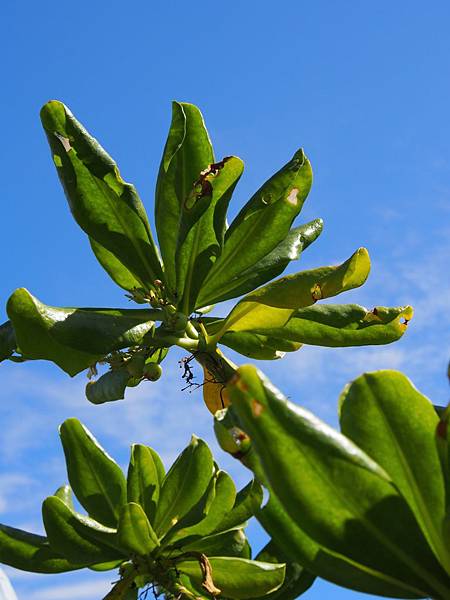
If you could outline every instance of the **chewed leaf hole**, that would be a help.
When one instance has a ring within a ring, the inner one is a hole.
[[[299,190],[297,188],[293,188],[289,194],[287,198],[287,202],[292,205],[295,206],[297,206],[298,202],[298,194]]]
[[[56,136],[63,146],[66,152],[69,152],[71,149],[71,145],[69,139],[61,135],[57,132],[54,132],[55,138]]]
[[[315,302],[318,300],[322,299],[323,295],[322,294],[322,290],[320,284],[316,283],[311,290],[311,295],[314,302]]]
[[[56,154],[54,154],[53,157],[53,161],[56,167],[58,168],[62,167],[62,161],[60,156]]]

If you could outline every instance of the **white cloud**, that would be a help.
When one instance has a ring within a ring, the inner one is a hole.
[[[48,586],[43,587],[38,590],[28,592],[26,596],[27,600],[90,600],[103,597],[110,590],[112,578],[105,579],[98,581],[89,581],[62,585]]]

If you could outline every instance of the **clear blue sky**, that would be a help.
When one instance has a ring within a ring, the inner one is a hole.
[[[386,348],[335,350],[305,348],[276,365],[260,365],[286,393],[334,424],[337,397],[344,384],[364,370],[395,368],[405,371],[422,391],[442,405],[449,397],[444,373],[449,356],[450,172],[450,35],[450,4],[444,0],[427,3],[410,1],[315,0],[220,2],[152,2],[137,0],[127,6],[118,0],[63,2],[3,0],[0,8],[3,86],[0,98],[2,209],[1,236],[0,321],[6,319],[4,304],[12,290],[23,285],[44,302],[59,306],[127,306],[124,296],[95,262],[84,235],[72,221],[37,118],[40,106],[51,97],[64,101],[118,161],[124,178],[135,183],[151,214],[156,174],[170,118],[171,99],[193,102],[202,108],[218,157],[236,153],[246,162],[246,172],[235,195],[234,210],[300,146],[304,147],[314,166],[315,182],[301,221],[322,216],[326,227],[320,240],[303,255],[301,269],[345,260],[358,246],[367,246],[372,256],[372,275],[365,287],[342,298],[369,306],[413,304],[417,313],[405,338]],[[126,401],[102,407],[91,407],[83,397],[84,374],[71,381],[54,366],[43,363],[1,366],[0,411],[3,432],[0,447],[0,521],[36,530],[40,528],[40,501],[66,480],[56,426],[69,415],[81,418],[124,466],[130,442],[149,442],[169,461],[179,452],[193,431],[211,441],[211,423],[198,395],[183,393],[175,358],[160,383],[139,388]],[[20,600],[98,600],[108,588],[109,575],[88,573],[57,576],[30,576],[8,569]],[[319,581],[304,597],[312,600],[369,598]],[[216,458],[243,483],[248,475],[220,453]],[[262,544],[262,535],[255,530],[254,548]]]

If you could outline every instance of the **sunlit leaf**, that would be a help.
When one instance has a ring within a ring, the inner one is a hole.
[[[109,527],[116,527],[121,508],[126,503],[126,481],[121,469],[103,449],[89,431],[76,418],[69,418],[60,427],[60,436],[64,451],[70,484],[77,498],[92,518]]]
[[[400,372],[384,370],[365,374],[359,377],[344,390],[340,400],[340,420],[342,431],[386,470],[408,503],[437,558],[450,571],[450,552],[445,542],[442,528],[446,515],[445,484],[435,440],[435,434],[439,419],[430,401],[416,390],[408,379]]]
[[[322,346],[338,347],[383,344],[387,344],[397,340],[404,334],[413,315],[413,311],[410,306],[394,308],[376,307],[371,311],[359,305],[318,304],[296,310],[287,323],[282,328],[263,330],[267,336],[276,336],[306,344]],[[224,338],[221,343],[225,343]]]
[[[241,210],[226,233],[223,251],[206,278],[199,301],[199,306],[210,304],[213,298],[220,297],[229,289],[230,282],[264,257],[277,247],[287,236],[293,221],[300,211],[311,187],[312,175],[310,164],[303,151],[299,149],[290,161],[269,179],[253,196]]]
[[[407,582],[419,590],[445,596],[449,588],[450,580],[434,557],[407,504],[385,471],[349,439],[338,433],[304,409],[286,400],[254,367],[246,366],[238,369],[238,376],[230,388],[233,409],[237,414],[246,432],[250,435],[268,482],[292,519],[311,537],[320,544],[353,560]]]
[[[53,361],[70,375],[74,375],[96,362],[112,351],[142,343],[144,337],[154,326],[154,318],[160,318],[160,311],[145,309],[111,309],[59,308],[45,305],[23,288],[18,288],[8,300],[7,308],[8,314],[13,324],[18,346],[23,354],[30,358],[36,359],[40,358]]]
[[[87,235],[108,252],[114,256],[116,268],[119,263],[129,271],[130,275],[122,274],[122,276],[138,280],[141,286],[147,289],[152,287],[156,279],[163,279],[163,275],[159,255],[153,240],[145,210],[134,187],[123,180],[116,165],[112,159],[75,118],[65,105],[57,101],[50,101],[41,109],[41,118],[50,146],[57,171],[64,188],[74,218]],[[105,259],[100,259],[101,264],[105,264]],[[106,270],[111,274],[111,267]]]
[[[172,107],[172,120],[159,171],[156,189],[155,216],[156,227],[169,291],[173,296],[176,292],[176,279],[175,258],[182,207],[193,187],[194,182],[199,178],[201,172],[214,162],[214,156],[210,140],[201,113],[193,104],[173,102]]]

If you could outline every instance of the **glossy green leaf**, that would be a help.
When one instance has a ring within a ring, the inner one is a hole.
[[[241,210],[226,233],[224,247],[221,255],[214,265],[205,281],[199,301],[199,305],[211,304],[213,298],[222,296],[222,290],[227,291],[231,281],[248,269],[268,254],[285,239],[295,218],[299,213],[308,194],[312,183],[312,172],[309,162],[302,150],[298,150],[288,163],[261,187]]]
[[[69,109],[60,102],[50,101],[41,109],[41,120],[47,135],[56,168],[64,189],[74,218],[87,235],[114,256],[117,263],[121,263],[129,272],[131,278],[139,280],[141,287],[150,289],[156,279],[163,279],[161,264],[157,249],[153,240],[145,210],[134,187],[122,179],[116,164],[97,142],[73,116]]]
[[[399,339],[406,330],[407,324],[414,314],[410,306],[394,308],[377,307],[370,311],[359,305],[316,304],[296,311],[283,328],[264,330],[264,333],[307,344],[322,346],[338,347],[383,344],[387,344]]]
[[[314,581],[316,576],[308,571],[298,563],[288,561],[286,554],[272,541],[261,550],[254,560],[273,563],[286,563],[286,575],[282,586],[276,591],[262,597],[260,597],[269,600],[294,600],[310,588]]]
[[[242,529],[236,529],[207,536],[206,536],[181,546],[181,551],[186,553],[191,552],[197,552],[202,553],[208,556],[232,556],[244,558],[250,558],[249,553],[249,548],[247,539]]]
[[[65,455],[68,475],[71,487],[79,501],[92,518],[109,527],[116,527],[121,508],[126,503],[126,480],[120,468],[98,443],[89,431],[76,418],[69,418],[60,427],[60,435]]]
[[[171,546],[183,544],[187,535],[189,541],[194,537],[195,540],[198,536],[190,536],[191,528],[194,528],[205,519],[214,501],[216,493],[217,472],[214,468],[214,473],[207,486],[205,491],[202,496],[182,518],[172,526],[162,540],[163,546]]]
[[[387,575],[381,571],[377,571],[323,547],[306,534],[288,515],[268,483],[259,458],[255,451],[249,438],[245,441],[245,446],[234,443],[231,447],[224,437],[224,431],[228,428],[233,439],[238,439],[244,434],[236,425],[236,416],[231,408],[216,414],[214,426],[217,438],[222,448],[240,459],[243,464],[253,472],[269,491],[269,501],[258,511],[262,498],[262,490],[260,484],[255,482],[259,489],[258,499],[250,508],[250,515],[254,514],[269,535],[287,555],[290,561],[300,563],[313,573],[338,585],[366,593],[401,598],[422,598],[427,594],[413,587],[409,583]]]
[[[361,592],[371,594],[399,598],[424,598],[428,593],[414,588],[408,581],[403,581],[349,559],[337,553],[332,552],[312,540],[288,515],[271,489],[269,501],[256,515],[261,524],[274,541],[281,547],[290,560],[301,564],[313,573],[338,585]]]
[[[234,189],[243,171],[243,163],[238,157],[226,157],[222,161],[212,164],[200,174],[188,196],[182,204],[176,254],[177,295],[181,309],[184,314],[189,315],[197,305],[196,301],[205,278],[220,255],[222,248],[222,238],[223,232],[220,227],[216,230],[216,214],[226,209]]]
[[[243,295],[270,281],[282,273],[290,262],[299,258],[302,251],[306,249],[322,232],[323,221],[319,218],[291,230],[281,242],[270,252],[226,284],[222,285],[214,300],[217,302]],[[204,302],[207,298],[202,289],[199,298],[199,302]]]
[[[150,555],[159,545],[158,539],[142,507],[138,504],[134,502],[129,502],[123,506],[120,516],[118,526],[118,538],[121,545],[123,547],[133,554],[137,554],[141,556]]]
[[[203,514],[198,515],[194,508],[194,518],[189,519],[190,515],[186,515],[186,522],[182,519],[176,527],[174,536],[169,533],[170,544],[172,544],[184,539],[193,539],[203,536],[207,536],[216,530],[218,526],[233,507],[236,499],[236,489],[233,480],[225,471],[219,470],[215,475],[213,479],[213,494],[210,495],[205,505]]]
[[[261,333],[260,334],[244,331],[234,332],[236,331],[230,331],[221,337],[220,343],[247,357],[259,360],[276,360],[282,358],[286,352],[290,352],[298,350],[302,345],[298,342],[287,340],[281,337],[268,336]]]
[[[156,464],[152,453],[148,447],[140,444],[133,444],[131,448],[131,456],[128,469],[127,480],[127,494],[128,502],[135,503],[141,505],[151,524],[154,518],[159,497],[160,487],[158,468]]]
[[[235,502],[231,510],[227,512],[224,518],[217,527],[215,531],[225,531],[233,528],[239,525],[243,525],[258,511],[263,499],[263,491],[261,486],[256,479],[252,479],[245,487],[240,490],[236,496]]]
[[[120,544],[117,534],[117,529],[106,527],[97,521],[83,514],[77,512],[74,507],[70,505],[71,495],[69,498],[66,490],[58,489],[59,495],[52,496],[46,499],[47,505],[47,511],[57,515],[56,520],[64,520],[68,523],[65,527],[75,529],[77,535],[102,547],[107,547],[113,550],[117,560],[123,560],[123,548]],[[60,507],[62,503],[65,507]],[[99,565],[104,563],[97,563]]]
[[[106,571],[113,570],[119,567],[123,561],[122,559],[118,559],[118,560],[111,561],[89,565],[88,569],[98,572],[102,572]]]
[[[214,161],[212,146],[200,111],[193,104],[174,102],[172,106],[172,120],[160,167],[156,188],[155,219],[159,243],[170,293],[175,293],[177,287],[175,263],[175,255],[177,247],[179,226],[183,206],[195,182],[203,171]]]
[[[13,324],[20,351],[29,358],[50,360],[54,362],[70,375],[74,375],[96,362],[112,351],[142,343],[146,334],[154,327],[154,318],[160,318],[161,313],[157,310],[135,309],[101,309],[57,308],[43,304],[23,288],[18,288],[9,299],[7,306],[8,314]]]
[[[213,459],[209,448],[203,440],[193,436],[190,443],[185,450],[181,453],[168,472],[162,485],[153,527],[160,538],[185,515],[187,514],[203,495],[207,488],[213,474]]]
[[[403,598],[420,598],[426,595],[409,583],[377,571],[323,547],[306,534],[289,516],[268,484],[259,458],[254,449],[248,435],[245,444],[232,444],[231,448],[224,437],[224,431],[228,428],[233,439],[237,440],[244,434],[236,425],[236,416],[231,408],[216,414],[214,427],[218,441],[222,448],[231,453],[253,472],[269,491],[269,501],[258,511],[262,498],[262,490],[260,484],[255,482],[259,489],[258,499],[250,508],[249,515],[254,514],[271,538],[286,552],[290,561],[300,563],[313,573],[338,585],[366,593]]]
[[[340,421],[342,432],[364,450],[386,470],[409,505],[436,556],[450,573],[450,552],[444,540],[443,526],[446,515],[445,484],[435,440],[435,434],[439,419],[430,401],[416,390],[407,377],[397,371],[378,371],[360,376],[345,389],[340,399]]]
[[[160,489],[162,485],[166,474],[165,468],[163,463],[159,455],[153,448],[149,447],[148,448],[152,456],[156,469],[158,477],[159,483],[159,484]]]
[[[245,599],[267,594],[277,589],[282,585],[285,574],[285,565],[276,565],[269,563],[252,561],[247,559],[228,557],[208,557],[211,568],[214,585],[220,589],[223,596],[235,599]],[[200,587],[204,580],[204,574],[199,560],[190,559],[188,560],[180,560],[176,565],[179,571],[188,575]]]
[[[11,321],[8,321],[0,325],[0,361],[4,360],[11,356],[16,349],[17,344],[13,327]]]
[[[85,389],[86,398],[93,404],[102,404],[107,402],[119,400],[124,398],[126,386],[131,377],[129,371],[125,368],[120,368],[114,370],[108,371],[96,380],[88,382]]]
[[[238,376],[230,388],[233,409],[241,420],[245,430],[251,437],[269,483],[292,519],[311,537],[321,545],[369,567],[401,579],[420,590],[429,591],[430,595],[446,595],[450,589],[450,580],[432,554],[407,504],[385,471],[350,440],[332,429],[304,409],[288,401],[251,366],[238,368]]]
[[[366,249],[360,248],[346,261],[338,266],[323,267],[286,276],[279,279],[245,296],[232,310],[223,323],[220,330],[213,337],[216,342],[228,331],[244,331],[274,329],[282,328],[288,321],[296,309],[312,305],[319,299],[325,299],[360,286],[364,283],[370,270],[370,260]]]
[[[51,496],[44,501],[42,507],[42,513],[45,528],[51,547],[64,556],[72,563],[84,566],[95,563],[101,563],[121,558],[122,553],[92,538],[86,530],[91,528],[82,520],[81,516],[77,515],[72,511],[57,497]],[[115,531],[100,526],[104,535],[115,536]]]
[[[37,573],[60,573],[75,570],[81,568],[79,565],[75,565],[70,562],[50,546],[46,537],[26,532],[22,530],[10,527],[0,524],[0,563],[11,566],[21,570]]]
[[[282,277],[247,295],[241,302],[258,302],[268,306],[283,309],[297,309],[309,306],[319,300],[329,298],[362,285],[366,280],[370,271],[370,259],[366,248],[359,248],[349,259],[340,265],[325,267],[304,271]]]
[[[54,494],[54,496],[58,498],[70,509],[74,511],[73,496],[71,488],[69,485],[63,485],[58,488]]]
[[[142,283],[139,278],[135,277],[115,255],[93,239],[89,238],[91,248],[97,259],[101,265],[112,279],[121,287],[127,291],[142,288]]]

